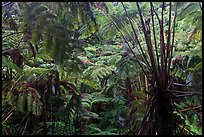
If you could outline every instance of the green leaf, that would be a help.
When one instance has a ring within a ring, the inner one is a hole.
[[[33,98],[31,93],[30,92],[27,96],[27,103],[28,111],[31,111],[32,112],[33,107],[32,109]]]
[[[202,62],[199,63],[195,66],[193,70],[194,72],[199,71],[202,69]]]
[[[32,103],[32,113],[35,115],[37,115],[37,110],[36,112],[37,106],[37,101],[34,100]]]
[[[26,111],[26,103],[27,105],[26,98],[26,94],[25,93],[21,93],[20,95],[19,93],[18,101],[18,105],[17,103],[19,111],[24,112]]]
[[[22,69],[19,67],[14,63],[12,62],[14,61],[12,61],[6,57],[4,56],[2,56],[2,66],[5,66],[11,68],[15,70],[21,75],[23,74],[23,69]]]
[[[7,94],[6,98],[8,103],[8,104],[13,105],[15,100],[15,97],[11,91],[10,90]]]

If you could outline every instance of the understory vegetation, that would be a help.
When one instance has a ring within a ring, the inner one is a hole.
[[[202,130],[202,8],[202,2],[2,2],[2,135],[168,135],[202,135]]]

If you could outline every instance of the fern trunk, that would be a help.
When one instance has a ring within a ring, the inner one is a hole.
[[[157,134],[160,135],[173,135],[172,120],[172,111],[173,113],[172,109],[171,98],[169,93],[165,91],[160,91],[158,95],[158,104],[157,108],[158,116],[157,114],[158,118],[158,127]]]

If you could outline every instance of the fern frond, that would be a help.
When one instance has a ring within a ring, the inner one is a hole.
[[[125,78],[129,76],[133,76],[133,77],[142,71],[139,69],[138,70],[139,66],[135,59],[132,58],[128,56],[125,57],[121,58],[120,62],[119,60],[118,62],[116,66],[117,66],[116,70],[118,75],[119,76],[123,78]]]
[[[36,104],[36,115],[38,115],[39,116],[42,112],[42,106],[43,106],[41,101],[37,101]]]
[[[53,39],[52,43],[51,56],[53,59],[58,60],[59,60],[59,50],[60,48],[58,44],[58,40],[54,39]]]
[[[38,6],[33,7],[33,8],[30,14],[34,16],[34,18],[35,18],[41,14],[43,12],[47,10],[47,8],[46,7],[39,4]]]
[[[42,37],[41,33],[37,31],[34,31],[32,34],[31,42],[35,45],[37,45]]]
[[[93,88],[99,90],[101,89],[100,84],[96,81],[92,79],[89,78],[91,77],[84,77],[79,79],[80,82]]]
[[[30,77],[28,76],[35,75],[39,75],[46,76],[47,74],[53,70],[54,69],[41,68],[37,67],[39,68],[31,67],[27,67],[24,69],[25,75],[25,76]]]
[[[23,69],[19,67],[14,63],[12,62],[14,61],[12,61],[6,57],[4,56],[2,56],[2,66],[5,66],[11,68],[15,70],[21,75],[23,74]]]
[[[37,102],[34,100],[32,103],[32,113],[35,115],[37,115],[36,108],[37,110]]]
[[[13,105],[15,100],[15,97],[11,91],[10,91],[7,93],[6,100],[7,101],[9,105]]]
[[[195,11],[196,10],[200,9],[198,3],[194,2],[189,2],[185,3],[183,2],[178,3],[180,4],[181,8],[179,10],[178,16],[178,20],[181,20],[190,14],[190,13]]]
[[[32,107],[33,99],[32,94],[30,93],[28,93],[27,98],[27,105],[28,111],[31,111],[32,113],[33,105]]]
[[[144,104],[146,96],[144,92],[140,91],[139,92],[135,92],[135,95],[138,96],[138,99],[133,101],[131,105],[129,113],[130,121],[131,129],[134,130],[139,127],[143,119],[146,109],[145,102]]]
[[[26,110],[26,103],[27,105],[26,98],[26,94],[22,93],[20,95],[19,93],[17,105],[18,106],[18,110],[22,112],[25,112]]]
[[[44,46],[47,50],[51,50],[52,41],[53,37],[46,35],[45,35],[43,43],[43,48]]]
[[[86,76],[84,77],[89,76],[97,81],[99,81],[99,79],[102,79],[107,76],[113,73],[111,72],[114,71],[114,68],[110,66],[102,65],[96,65],[94,66],[89,66],[83,73],[84,76]]]

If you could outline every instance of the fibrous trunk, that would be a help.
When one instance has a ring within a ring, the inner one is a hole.
[[[158,118],[158,127],[157,134],[160,135],[173,135],[172,124],[172,105],[170,96],[168,92],[164,91],[160,91],[160,93],[158,95],[158,101],[157,108],[158,106],[157,110],[158,116],[157,114]]]

